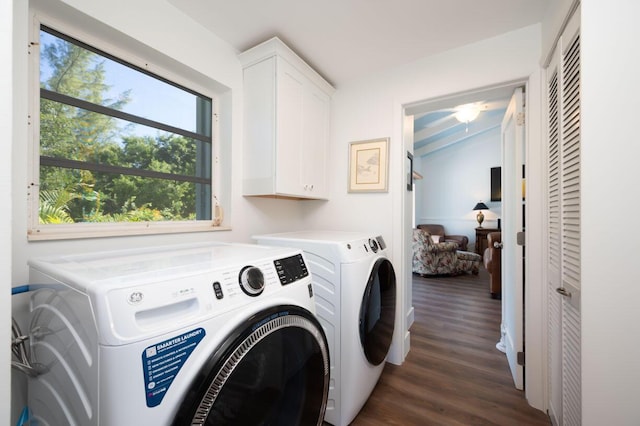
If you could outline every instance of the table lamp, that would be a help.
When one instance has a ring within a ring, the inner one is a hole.
[[[482,211],[483,210],[488,210],[489,208],[482,201],[478,203],[477,203],[473,209],[474,211],[478,211],[478,213],[476,217],[479,225],[479,228],[482,228],[482,224],[484,220],[484,215]]]

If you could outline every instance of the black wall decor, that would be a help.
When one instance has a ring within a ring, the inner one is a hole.
[[[501,167],[492,167],[491,170],[491,194],[490,201],[501,201]]]

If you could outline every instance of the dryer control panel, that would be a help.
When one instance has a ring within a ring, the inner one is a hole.
[[[308,269],[301,254],[293,256],[275,260],[274,263],[279,278],[282,285],[286,285],[299,280],[309,275]]]

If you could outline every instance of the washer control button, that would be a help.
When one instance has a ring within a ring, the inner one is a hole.
[[[224,296],[220,282],[217,281],[213,283],[213,288],[215,296],[219,300],[223,298]]]

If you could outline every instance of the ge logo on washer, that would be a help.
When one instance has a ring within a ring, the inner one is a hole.
[[[139,303],[143,300],[144,296],[143,292],[137,291],[136,291],[131,293],[128,297],[128,301],[130,304],[134,304],[134,305]]]

